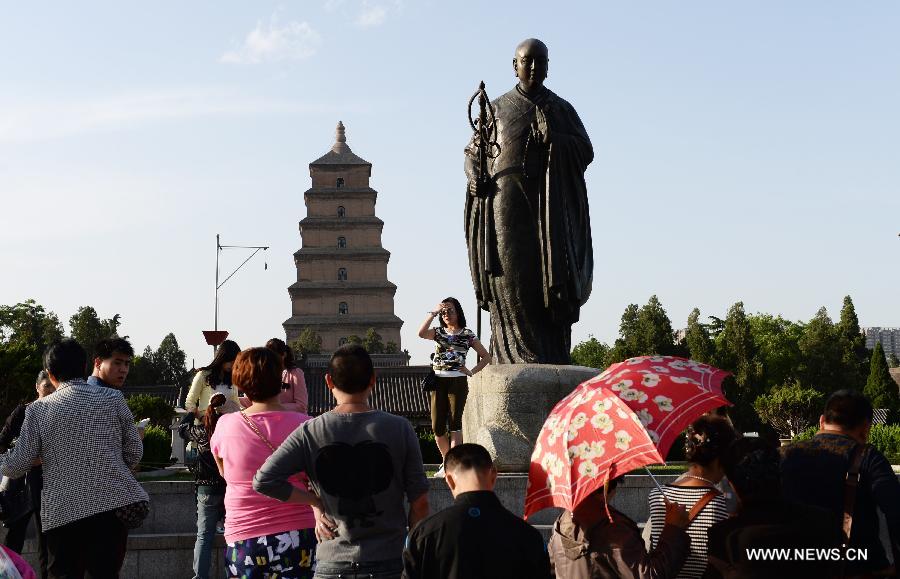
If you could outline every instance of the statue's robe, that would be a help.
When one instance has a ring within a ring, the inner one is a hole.
[[[578,321],[580,308],[587,300],[591,291],[593,259],[588,202],[584,173],[593,158],[593,148],[574,107],[543,86],[535,95],[526,95],[516,87],[493,102],[500,154],[487,162],[489,183],[476,194],[468,194],[465,211],[465,226],[471,273],[478,305],[491,313],[491,353],[497,363],[570,364],[571,325]],[[471,182],[478,172],[478,151],[473,141],[466,150],[466,170]],[[538,107],[548,121],[549,145],[536,136],[535,126]]]

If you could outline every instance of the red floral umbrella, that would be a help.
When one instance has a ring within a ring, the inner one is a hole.
[[[592,385],[589,381],[580,385],[554,407],[544,424],[532,454],[524,513],[526,517],[544,508],[555,506],[572,510],[591,493],[601,488],[610,479],[645,465],[664,462],[637,415],[611,391]]]
[[[643,356],[629,359],[613,365],[596,377],[578,387],[599,387],[613,391],[637,415],[651,439],[655,442],[661,456],[665,457],[679,434],[693,421],[704,413],[715,408],[731,404],[722,393],[722,380],[731,373],[711,366],[683,358],[670,356]]]

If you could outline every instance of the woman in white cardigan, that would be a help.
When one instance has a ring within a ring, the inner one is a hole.
[[[202,416],[209,404],[212,395],[219,391],[227,397],[223,412],[232,412],[240,409],[238,392],[231,382],[231,371],[234,361],[240,352],[240,348],[234,341],[226,340],[217,349],[213,361],[207,366],[200,369],[195,376],[186,397],[184,406],[187,411],[194,413],[197,417]]]

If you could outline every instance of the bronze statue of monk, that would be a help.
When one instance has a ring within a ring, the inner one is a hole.
[[[513,67],[519,82],[517,86],[491,103],[495,113],[499,154],[487,162],[488,180],[479,182],[479,166],[474,141],[467,147],[465,169],[470,184],[464,213],[471,274],[479,307],[491,312],[491,354],[497,363],[570,364],[571,329],[591,291],[593,259],[588,202],[584,173],[593,158],[592,144],[573,106],[542,85],[548,73],[548,49],[539,39],[527,39],[517,47]]]

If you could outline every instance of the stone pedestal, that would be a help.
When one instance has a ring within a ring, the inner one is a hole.
[[[579,384],[597,375],[599,370],[578,366],[523,364],[489,365],[482,371],[468,380],[469,392],[463,419],[463,441],[480,444],[490,451],[499,472],[528,472],[531,454],[538,434],[548,414],[555,404]]]

